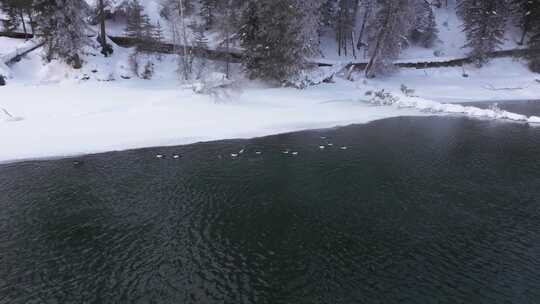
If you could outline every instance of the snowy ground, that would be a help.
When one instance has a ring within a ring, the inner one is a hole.
[[[322,86],[302,91],[291,89],[249,89],[225,102],[217,102],[208,96],[195,94],[190,90],[180,90],[176,87],[165,87],[142,81],[126,81],[113,83],[103,83],[91,82],[83,84],[68,83],[41,85],[14,84],[0,89],[2,107],[8,109],[13,116],[24,120],[0,122],[0,161],[11,161],[24,159],[71,155],[154,146],[177,145],[203,141],[231,138],[246,138],[306,129],[322,128],[366,122],[377,119],[401,115],[419,115],[417,110],[401,110],[394,107],[378,107],[359,102],[359,91],[355,89],[353,84],[346,83]]]
[[[265,87],[246,82],[237,90],[218,91],[218,95],[200,95],[179,84],[175,73],[176,63],[172,57],[165,56],[160,60],[141,57],[142,63],[149,60],[154,61],[156,73],[151,81],[139,80],[129,66],[128,57],[132,50],[117,48],[113,57],[106,59],[98,54],[87,54],[84,69],[75,71],[58,62],[43,65],[38,50],[10,67],[8,85],[0,88],[0,162],[39,158],[57,157],[154,146],[179,145],[202,141],[235,138],[247,138],[300,130],[334,127],[392,117],[410,115],[456,114],[493,119],[513,120],[538,125],[540,118],[522,116],[495,110],[483,110],[440,102],[459,101],[540,99],[540,84],[534,80],[540,76],[530,73],[522,63],[504,59],[494,61],[484,69],[466,68],[469,78],[463,78],[461,68],[451,68],[424,70],[405,69],[390,78],[375,80],[364,80],[361,75],[355,75],[356,81],[352,82],[338,79],[336,83],[320,85],[303,90]],[[389,106],[376,106],[369,102],[372,97],[366,96],[366,92],[383,89],[400,98]],[[414,90],[417,97],[406,97],[399,91],[402,84]]]
[[[423,98],[440,102],[498,101],[511,100],[540,100],[540,74],[532,73],[527,67],[525,62],[512,59],[496,59],[480,69],[473,66],[467,66],[463,69],[459,67],[443,68],[419,70],[415,69],[402,69],[392,76],[381,80],[369,81],[371,85],[393,91],[399,91],[402,84],[415,91],[415,95]],[[468,77],[462,77],[465,70]]]

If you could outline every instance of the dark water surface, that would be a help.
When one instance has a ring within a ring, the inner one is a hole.
[[[443,118],[398,118],[339,129],[281,135],[246,141],[226,141],[178,147],[103,154],[80,158],[80,164],[71,159],[13,164],[0,166],[0,303],[444,303],[540,303],[540,128],[526,125],[447,117]],[[243,149],[247,151],[234,160],[229,155]],[[281,153],[288,149],[299,152],[297,156]],[[320,144],[334,143],[321,151]],[[162,160],[155,157],[158,153],[166,155]],[[170,157],[180,152],[182,159]]]

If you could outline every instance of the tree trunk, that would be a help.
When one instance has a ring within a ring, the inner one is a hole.
[[[360,50],[363,45],[363,36],[365,31],[366,23],[367,25],[367,20],[369,16],[369,8],[366,8],[366,11],[365,11],[362,23],[357,44],[357,49]]]
[[[387,15],[385,17],[384,23],[378,35],[377,40],[373,54],[366,68],[365,73],[366,77],[369,78],[374,78],[375,76],[373,69],[376,62],[378,58],[380,51],[382,42],[384,37],[385,37],[388,30],[388,26],[390,22],[390,18],[392,17],[392,8],[389,8],[388,11]]]
[[[523,45],[527,34],[529,29],[529,25],[530,17],[529,19],[526,15],[525,19],[526,17],[523,27],[523,32],[520,40],[518,44],[521,45]]]
[[[229,23],[231,19],[230,13],[231,7],[231,5],[230,0],[227,4],[227,9],[225,24],[225,35],[226,52],[229,53],[230,51],[230,42],[229,44],[230,36]],[[229,56],[226,56],[226,79],[230,79],[230,60]]]
[[[24,18],[23,10],[22,9],[18,9],[19,14],[23,27],[23,31],[25,35],[25,39],[28,40],[28,33],[26,28],[26,24]]]
[[[112,48],[107,42],[106,25],[105,20],[106,18],[105,13],[105,9],[104,0],[99,0],[99,15],[100,29],[100,33],[98,39],[101,45],[102,49],[101,53],[106,57],[107,57],[113,53],[113,49]]]
[[[32,35],[35,35],[35,31],[34,24],[32,16],[32,13],[30,9],[26,9],[28,10],[26,11],[29,19],[29,23],[31,28]]]

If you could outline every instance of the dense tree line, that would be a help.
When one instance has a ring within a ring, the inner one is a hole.
[[[295,77],[310,66],[305,58],[319,55],[321,39],[335,39],[336,51],[339,55],[356,57],[369,61],[366,71],[366,77],[376,77],[389,72],[402,50],[413,45],[429,48],[438,42],[438,32],[434,11],[456,1],[457,13],[462,19],[467,41],[465,46],[480,66],[489,60],[488,54],[498,49],[504,44],[508,25],[512,24],[522,30],[518,42],[534,49],[540,49],[540,0],[159,0],[162,6],[161,16],[167,21],[167,28],[173,36],[168,38],[179,45],[192,45],[199,49],[206,48],[208,32],[219,35],[218,47],[228,51],[234,46],[243,50],[245,59],[244,65],[249,77],[281,82]],[[112,7],[122,7],[126,24],[125,34],[137,40],[141,44],[164,40],[162,24],[151,22],[139,0],[96,0],[93,8],[83,0],[0,0],[0,7],[7,17],[3,27],[8,30],[22,29],[25,33],[36,33],[45,43],[46,59],[59,58],[80,67],[80,54],[89,41],[88,23],[97,27],[97,38],[103,55],[108,56],[114,51],[107,41],[107,21],[111,16]],[[179,69],[187,80],[193,73],[194,53],[180,48]],[[540,72],[540,54],[529,57],[531,69]],[[228,75],[230,66],[227,62],[226,69]]]

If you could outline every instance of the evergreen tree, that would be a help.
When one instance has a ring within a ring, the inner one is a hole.
[[[143,8],[138,0],[132,0],[129,4],[127,11],[127,18],[126,23],[125,34],[127,37],[135,39],[139,43],[142,41],[145,34],[144,24],[145,24],[147,16],[143,13]]]
[[[335,21],[337,18],[338,4],[337,0],[324,0],[324,1],[321,6],[320,10],[321,18],[321,25],[324,26],[332,28],[336,27],[335,26]]]
[[[99,21],[100,31],[98,37],[98,41],[102,47],[101,53],[106,57],[110,56],[113,52],[113,49],[111,45],[107,43],[106,24],[106,8],[110,1],[104,0],[97,0],[97,16]]]
[[[57,57],[73,65],[74,68],[80,68],[82,64],[80,54],[85,46],[89,44],[88,36],[86,31],[87,27],[85,14],[86,10],[86,3],[82,0],[34,0],[35,10],[37,14],[36,19],[37,28],[41,38],[45,44],[45,59],[49,61]]]
[[[194,54],[196,58],[194,63],[194,67],[196,75],[195,74],[196,79],[200,79],[205,70],[207,65],[207,61],[204,57],[204,53],[208,47],[208,40],[205,34],[205,24],[198,24],[194,22],[189,26],[192,30],[193,34],[193,38]]]
[[[200,0],[200,6],[201,4],[200,13],[201,17],[203,18],[205,23],[205,27],[207,30],[212,28],[214,24],[215,20],[215,11],[217,7],[217,1],[215,0]]]
[[[242,16],[242,26],[240,32],[240,42],[245,51],[245,60],[244,64],[251,78],[257,78],[285,83],[306,67],[306,57],[313,48],[310,42],[313,38],[307,34],[313,32],[306,29],[309,19],[314,17],[303,10],[305,1],[295,0],[250,0],[245,9]]]
[[[438,31],[434,13],[431,6],[428,2],[420,1],[415,1],[415,11],[414,13],[415,19],[412,31],[411,30],[410,36],[412,43],[418,44],[426,48],[431,48],[436,41],[438,36]]]
[[[133,0],[129,5],[127,12],[127,23],[125,31],[126,36],[130,38],[134,39],[137,51],[139,51],[146,49],[153,44],[156,33],[155,28],[151,23],[150,18],[144,13],[144,9],[138,0]]]
[[[529,59],[529,65],[532,71],[540,73],[540,0],[529,0],[530,4],[528,13],[526,14],[530,17],[529,25],[530,37],[528,43],[530,49],[534,50]]]
[[[220,34],[219,36],[222,41],[218,46],[219,50],[223,51],[225,54],[229,54],[233,43],[235,39],[235,32],[237,31],[238,23],[237,13],[239,9],[235,5],[234,0],[226,0],[218,3],[218,10],[220,14],[216,21],[218,30]],[[226,55],[224,67],[225,77],[230,80],[230,63],[231,59],[229,55]]]
[[[159,19],[154,29],[153,38],[153,40],[157,42],[158,43],[162,43],[164,38],[163,31],[163,29],[159,21]]]
[[[21,20],[19,16],[18,10],[14,7],[10,5],[10,1],[4,1],[0,3],[1,4],[0,8],[5,12],[7,19],[3,21],[3,25],[4,29],[8,32],[12,32],[16,31],[19,27],[21,23]]]
[[[34,31],[32,19],[33,9],[33,4],[32,0],[0,0],[0,9],[4,11],[8,18],[4,23],[4,28],[8,31],[15,31],[21,26],[24,33],[28,38],[28,33],[27,22],[25,16],[26,15],[30,21],[30,24],[32,28],[32,35]]]
[[[393,68],[393,60],[397,58],[403,48],[407,45],[407,41],[404,40],[412,27],[414,11],[412,0],[380,0],[377,4],[376,11],[368,25],[368,41],[370,41],[368,48],[370,59],[365,71],[366,77],[371,78],[379,74],[384,74]]]
[[[506,0],[461,0],[458,5],[458,12],[464,21],[463,28],[467,38],[467,42],[465,46],[471,49],[470,56],[475,58],[479,67],[489,60],[487,54],[494,51],[503,44],[505,32],[508,6]]]
[[[358,11],[359,5],[359,0],[339,0],[338,5],[338,9],[336,29],[336,38],[338,45],[338,56],[344,54],[346,57],[348,54],[349,46],[355,57],[356,57],[355,50],[355,38],[356,16]]]
[[[531,28],[530,28],[534,21],[533,15],[531,14],[531,10],[534,9],[535,2],[538,2],[538,0],[509,0],[510,10],[514,16],[514,20],[516,24],[522,31],[521,39],[519,40],[519,44],[522,45],[524,44],[526,37],[529,32]]]
[[[358,50],[362,49],[362,47],[368,46],[368,42],[363,40],[365,40],[365,36],[366,30],[368,23],[371,19],[375,6],[375,0],[365,0],[361,2],[361,6],[360,8],[362,12],[362,21],[359,32],[357,40],[356,46]]]

